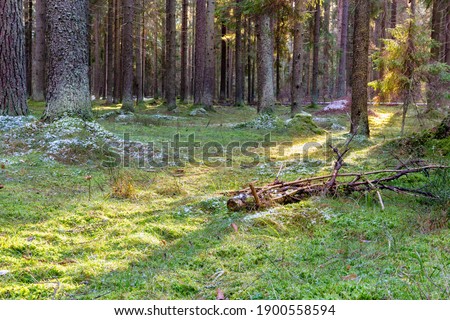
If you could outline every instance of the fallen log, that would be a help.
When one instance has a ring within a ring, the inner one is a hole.
[[[281,182],[277,180],[273,183],[258,188],[252,184],[247,188],[227,194],[232,197],[227,202],[228,209],[232,211],[249,210],[247,211],[270,207],[276,204],[286,204],[301,201],[312,196],[332,194],[335,195],[339,192],[350,194],[355,192],[376,191],[379,199],[381,199],[381,195],[380,190],[387,190],[399,193],[431,198],[436,198],[432,193],[425,191],[390,185],[388,183],[392,182],[410,174],[441,169],[449,169],[449,166],[435,165],[429,165],[415,168],[401,169],[390,169],[359,173],[338,173],[343,164],[338,160],[339,164],[333,169],[333,174],[317,177],[306,178],[288,182]],[[379,177],[368,178],[377,175]],[[344,179],[350,181],[341,181]]]

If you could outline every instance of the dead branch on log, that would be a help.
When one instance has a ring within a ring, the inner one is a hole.
[[[308,197],[326,194],[332,190],[334,194],[341,190],[347,194],[358,192],[376,191],[382,208],[384,205],[381,195],[380,190],[388,190],[398,193],[430,198],[437,198],[432,193],[420,190],[406,188],[387,184],[410,174],[424,172],[428,174],[429,171],[441,169],[449,169],[449,166],[435,165],[429,165],[420,167],[404,169],[390,169],[359,173],[339,173],[340,166],[336,163],[332,174],[324,176],[301,179],[289,182],[277,182],[260,187],[256,187],[251,183],[251,187],[227,194],[233,197],[228,200],[227,206],[231,211],[246,210],[252,210],[271,206],[274,204],[284,204],[298,202]],[[339,153],[341,160],[345,153]],[[367,178],[375,175],[379,175],[379,177]],[[349,180],[351,181],[341,181],[341,179]]]
[[[448,169],[448,166],[428,165],[430,166],[401,170],[384,170],[362,173],[354,173],[336,174],[325,176],[303,179],[285,183],[271,184],[263,187],[255,188],[252,183],[249,188],[229,194],[233,196],[228,202],[228,208],[233,211],[244,210],[252,210],[256,208],[271,207],[274,203],[283,204],[297,202],[312,196],[326,194],[332,189],[334,194],[341,190],[348,194],[355,192],[376,191],[382,208],[384,205],[381,195],[380,190],[390,190],[399,193],[431,198],[436,198],[433,194],[424,191],[389,185],[386,184],[409,174],[439,169]],[[377,175],[389,175],[370,180],[361,178],[366,176]],[[348,178],[350,177],[354,178],[349,182],[340,182],[338,178]],[[253,202],[248,199],[253,199]]]

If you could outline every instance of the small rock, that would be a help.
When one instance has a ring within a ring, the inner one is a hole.
[[[341,131],[346,129],[346,128],[338,124],[334,123],[333,123],[331,127],[331,130],[337,131]]]
[[[118,122],[133,122],[135,119],[136,118],[134,114],[130,113],[125,113],[127,114],[121,114],[116,117],[115,121]]]
[[[190,116],[204,116],[208,114],[206,110],[203,108],[196,108],[198,109],[194,109],[190,114]]]

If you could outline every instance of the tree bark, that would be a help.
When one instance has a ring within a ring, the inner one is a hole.
[[[93,27],[94,39],[94,53],[93,51],[94,61],[92,79],[92,94],[99,100],[101,96],[101,80],[102,76],[101,61],[101,53],[100,46],[101,48],[100,37],[100,13],[98,9],[96,9],[94,15]]]
[[[292,69],[291,92],[291,117],[300,112],[302,101],[302,79],[303,67],[302,54],[303,50],[302,23],[300,19],[302,8],[303,10],[304,0],[295,0],[295,21],[293,38],[293,64]]]
[[[353,53],[352,84],[351,124],[351,133],[363,135],[369,137],[370,133],[368,119],[368,111],[367,100],[368,96],[367,92],[368,72],[368,60],[370,36],[370,2],[365,0],[356,0],[354,30]]]
[[[120,0],[115,0],[114,21],[114,85],[113,102],[118,103],[121,99],[122,74],[121,69],[122,71],[122,58],[121,54],[122,50],[121,45],[121,18],[120,20],[122,1]]]
[[[114,33],[113,35],[114,29],[114,0],[108,0],[107,33],[107,65],[106,98],[106,103],[109,105],[113,103],[114,73]]]
[[[446,10],[445,27],[445,49],[444,53],[445,57],[445,60],[444,60],[446,64],[450,65],[450,1],[449,3],[448,1]]]
[[[380,27],[381,31],[380,36],[380,44],[379,42],[380,47],[380,51],[383,52],[385,46],[384,39],[388,38],[387,37],[386,32],[388,13],[388,0],[383,0],[383,5],[381,15]],[[379,75],[379,79],[383,79],[384,77],[384,73],[385,71],[383,66],[380,66]],[[383,96],[381,98],[384,100]]]
[[[35,7],[35,19],[36,23],[35,30],[35,37],[33,51],[32,78],[32,100],[37,101],[45,101],[45,63],[46,57],[45,24],[46,0],[36,0]]]
[[[176,101],[176,0],[166,0],[166,42],[165,77],[166,82],[165,89],[165,101],[168,111],[173,111],[177,108]]]
[[[20,116],[28,113],[27,99],[25,50],[23,16],[23,4],[22,0],[7,0],[0,2],[0,44],[0,82],[0,115]]]
[[[431,37],[438,45],[431,47],[431,58],[433,62],[443,61],[446,44],[441,41],[443,32],[445,32],[445,10],[447,6],[446,0],[433,0],[432,13],[432,24],[431,26],[432,30]]]
[[[194,86],[194,104],[199,105],[202,103],[203,94],[204,88],[204,81],[206,58],[206,0],[197,0],[196,3],[195,38],[195,63]]]
[[[258,83],[257,87],[258,93],[258,113],[273,113],[275,105],[273,70],[273,43],[271,23],[271,18],[268,13],[264,12],[258,16],[257,29],[257,47],[258,65],[257,63]]]
[[[33,17],[33,0],[25,0],[25,44],[26,66],[26,72],[27,92],[27,96],[31,98],[32,92],[32,49]]]
[[[123,0],[123,27],[122,38],[123,48],[122,52],[123,66],[122,99],[122,110],[127,111],[134,111],[133,88],[133,32],[134,10],[134,0]]]
[[[280,101],[281,99],[280,95],[281,91],[281,35],[281,16],[279,12],[277,12],[275,22],[276,20],[275,37],[275,91],[275,96],[277,101]]]
[[[393,29],[396,27],[397,23],[397,0],[392,0],[391,7],[391,13],[390,28]]]
[[[143,102],[143,72],[144,64],[143,53],[144,49],[143,48],[144,39],[143,34],[145,28],[143,22],[143,18],[144,4],[142,0],[137,0],[136,7],[135,19],[137,23],[136,24],[136,35],[135,39],[136,39],[135,49],[136,69],[135,75],[136,95],[136,100],[138,104]]]
[[[252,36],[253,32],[252,23],[249,17],[247,20],[246,26],[247,40],[247,71],[248,75],[247,82],[247,91],[248,89],[247,97],[247,101],[249,105],[252,105],[254,101],[253,100],[254,95],[253,94],[253,80],[254,76],[252,75],[254,74],[253,69],[253,59],[254,61],[253,52],[253,47]]]
[[[446,0],[434,0],[432,9],[431,38],[435,41],[436,45],[431,48],[431,63],[444,62],[445,64],[446,56],[446,48],[448,48],[448,43],[445,43],[445,39],[449,34],[445,35],[446,29],[446,17],[449,13],[446,10],[448,5]],[[427,111],[432,110],[437,110],[445,106],[445,96],[448,89],[446,86],[437,74],[432,74],[429,79],[428,83],[427,100]]]
[[[182,15],[181,50],[181,70],[180,97],[182,102],[186,101],[188,94],[187,95],[188,89],[187,91],[188,84],[187,80],[188,68],[188,13],[188,0],[182,0]]]
[[[317,2],[315,10],[314,25],[314,32],[313,55],[313,61],[312,84],[312,101],[314,104],[317,103],[319,95],[318,86],[319,64],[319,57],[320,29],[321,9],[320,4],[321,3]]]
[[[336,97],[343,97],[346,95],[347,83],[346,79],[347,79],[346,71],[347,63],[347,48],[348,28],[349,0],[342,0],[342,10],[341,33],[339,53],[339,63],[337,81],[336,86]]]
[[[88,119],[92,118],[89,82],[89,54],[88,31],[88,12],[89,6],[88,1],[54,0],[47,0],[47,69],[47,104],[44,116],[45,120],[50,121],[65,116],[73,116]]]
[[[240,7],[242,0],[236,0],[237,7],[236,12],[236,31],[235,66],[235,97],[234,102],[236,106],[243,105],[244,101],[244,84],[245,80],[244,71],[243,52],[242,29],[242,11]]]
[[[330,0],[324,0],[324,19],[323,23],[324,33],[323,65],[322,89],[322,93],[324,100],[330,97],[330,88],[331,90],[330,81],[330,75],[328,74],[332,71],[332,66],[330,68],[330,64],[332,65],[332,60],[330,55],[331,49],[330,36],[330,14],[331,16],[330,7]]]
[[[222,22],[221,27],[222,36],[221,45],[221,52],[220,83],[220,87],[219,100],[223,102],[227,99],[227,42],[225,38],[227,32],[227,28],[226,27],[225,22]]]
[[[212,110],[213,106],[213,102],[215,89],[215,42],[214,44],[215,30],[214,22],[215,14],[215,0],[207,0],[206,25],[206,60],[204,80],[204,89],[202,103],[206,110]]]

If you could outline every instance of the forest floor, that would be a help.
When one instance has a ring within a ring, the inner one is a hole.
[[[339,147],[348,137],[348,115],[344,113],[316,114],[319,108],[305,108],[326,131],[284,123],[289,114],[289,107],[278,107],[277,118],[258,118],[254,109],[249,107],[216,107],[216,112],[192,117],[193,106],[181,106],[179,114],[167,115],[163,107],[151,102],[140,105],[134,115],[116,115],[119,106],[105,107],[99,101],[95,106],[95,114],[102,129],[112,132],[118,141],[127,133],[132,141],[155,142],[155,159],[161,160],[156,151],[179,134],[182,142],[195,133],[195,141],[211,147],[209,159],[202,159],[196,151],[200,163],[178,166],[170,161],[166,167],[150,166],[131,157],[129,165],[111,166],[111,159],[90,148],[95,141],[84,145],[58,137],[58,127],[29,128],[15,139],[5,127],[0,129],[0,137],[4,142],[0,148],[0,241],[0,299],[216,299],[218,288],[227,299],[447,299],[450,295],[450,251],[448,170],[435,174],[419,173],[403,178],[395,183],[437,191],[441,200],[430,200],[383,191],[384,211],[373,192],[337,197],[316,197],[297,203],[275,207],[259,212],[228,212],[226,191],[239,190],[253,181],[257,186],[273,182],[277,176],[284,181],[330,173],[333,165],[333,156],[325,145],[327,139]],[[370,139],[354,138],[342,172],[357,172],[396,167],[402,161],[419,158],[437,164],[450,164],[450,140],[422,140],[419,131],[437,126],[440,116],[424,118],[420,122],[412,110],[407,120],[407,141],[399,138],[401,118],[399,107],[372,107],[370,119],[372,134]],[[216,147],[259,143],[268,138],[279,144],[270,151],[254,148],[258,155],[241,154],[237,148],[229,160]],[[88,126],[68,133],[72,137],[90,139],[89,134],[100,128]],[[39,118],[43,111],[43,104],[30,103],[33,116]],[[68,141],[71,147],[64,148],[63,157],[57,147]],[[184,152],[179,158],[184,161],[188,156]],[[33,142],[33,134],[40,133]]]

